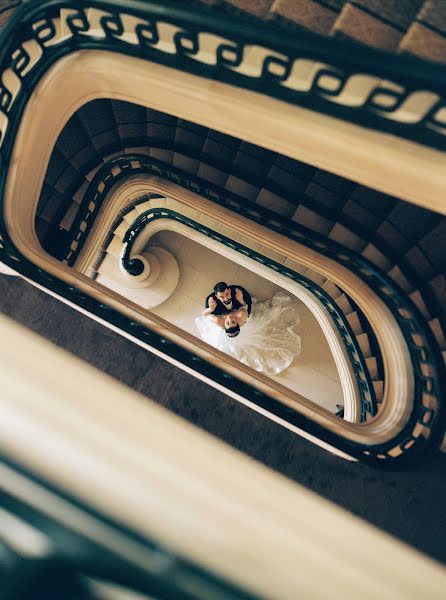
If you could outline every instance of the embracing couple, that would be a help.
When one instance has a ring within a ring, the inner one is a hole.
[[[213,292],[206,297],[205,304],[205,309],[201,316],[206,317],[223,329],[229,337],[236,337],[240,332],[240,327],[244,325],[251,312],[252,299],[249,293],[242,286],[228,285],[224,282],[219,282],[214,287]]]

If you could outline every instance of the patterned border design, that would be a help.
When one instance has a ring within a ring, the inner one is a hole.
[[[303,32],[298,39],[273,25],[257,26],[239,16],[229,18],[189,6],[185,8],[165,1],[127,0],[124,7],[118,0],[90,0],[81,4],[78,0],[57,0],[41,2],[30,0],[16,11],[0,37],[0,148],[6,136],[12,119],[15,126],[25,100],[41,76],[56,60],[78,49],[103,49],[134,56],[249,89],[376,129],[380,129],[429,145],[446,148],[446,101],[444,90],[446,76],[443,68],[435,65],[423,64],[411,57],[390,55]]]
[[[446,77],[444,69],[404,57],[391,56],[341,43],[302,33],[298,40],[275,28],[255,26],[240,18],[227,18],[160,0],[127,0],[124,8],[118,0],[89,0],[80,6],[77,0],[30,0],[17,9],[0,34],[0,259],[16,271],[41,285],[227,387],[231,387],[269,411],[350,454],[375,463],[404,462],[439,444],[444,431],[443,407],[440,390],[446,388],[445,374],[437,346],[417,309],[387,278],[364,259],[301,228],[290,228],[279,219],[249,206],[239,207],[240,212],[344,264],[362,278],[388,305],[398,322],[409,348],[415,376],[414,409],[408,424],[395,440],[367,449],[323,428],[304,416],[282,406],[264,394],[234,380],[228,375],[97,301],[34,265],[18,252],[9,237],[4,220],[2,201],[14,141],[26,103],[42,76],[58,59],[80,49],[100,49],[126,54],[249,89],[363,125],[392,133],[438,148],[446,148],[446,110],[444,92]],[[421,111],[411,113],[411,122],[404,122],[409,106],[422,106]],[[219,197],[208,186],[209,199],[219,202]],[[358,86],[367,93],[354,94]]]
[[[385,303],[395,318],[408,346],[415,377],[414,407],[408,424],[396,439],[370,448],[352,443],[339,436],[330,434],[312,422],[310,429],[307,422],[305,429],[312,431],[317,430],[317,436],[353,455],[362,458],[369,458],[373,463],[403,462],[423,452],[429,447],[437,447],[442,440],[445,426],[445,408],[441,391],[445,381],[445,372],[441,356],[432,334],[419,311],[407,296],[403,294],[390,278],[364,257],[295,223],[291,224],[271,211],[241,199],[234,194],[221,190],[213,185],[149,157],[140,155],[127,155],[112,160],[99,169],[89,186],[71,230],[73,242],[66,252],[66,262],[72,265],[92,226],[104,196],[120,179],[139,172],[154,175],[172,182],[304,245],[319,253],[344,265],[367,284]],[[255,402],[262,407],[265,399],[258,391],[250,392],[249,398],[254,392]],[[288,412],[285,419],[296,424],[302,419]],[[225,385],[234,389],[229,383],[227,374]],[[272,410],[276,415],[279,407]],[[279,411],[282,415],[283,406]]]

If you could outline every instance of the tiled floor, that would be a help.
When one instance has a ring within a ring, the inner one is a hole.
[[[204,299],[212,290],[216,281],[225,281],[229,284],[239,284],[261,300],[269,299],[281,288],[232,261],[175,232],[165,231],[157,233],[150,241],[170,251],[178,261],[180,272],[179,284],[173,295],[164,303],[154,309],[155,313],[194,335],[198,335],[194,319],[202,313]],[[321,329],[311,311],[300,301],[296,298],[294,302],[301,319],[300,327],[298,332],[302,339],[302,351],[289,368],[273,378],[279,382],[332,412],[336,412],[336,404],[343,405],[343,396],[338,374],[332,355]]]

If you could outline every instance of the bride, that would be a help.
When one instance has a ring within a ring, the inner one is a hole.
[[[301,337],[295,332],[300,320],[291,298],[282,292],[278,292],[270,299],[262,302],[253,297],[251,315],[247,320],[236,337],[230,337],[223,328],[205,316],[197,317],[195,321],[199,334],[205,342],[223,352],[234,357],[246,365],[260,372],[270,375],[275,375],[281,372],[291,365],[295,357],[299,355],[301,350]]]

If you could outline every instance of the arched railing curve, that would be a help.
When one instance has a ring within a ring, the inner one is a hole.
[[[266,208],[249,203],[233,194],[152,158],[142,155],[127,155],[113,159],[98,170],[89,187],[70,233],[73,241],[66,250],[64,261],[68,264],[73,264],[88,234],[105,196],[118,181],[132,174],[139,173],[154,175],[181,186],[291,239],[345,266],[368,285],[371,289],[386,305],[397,322],[408,348],[415,378],[413,409],[407,424],[397,437],[387,443],[369,448],[360,448],[348,444],[351,453],[378,463],[401,461],[424,452],[427,448],[437,447],[442,440],[445,426],[442,386],[445,381],[445,372],[440,352],[431,331],[416,306],[385,273],[364,257],[334,241],[316,233],[296,223],[291,223]],[[288,412],[287,419],[294,419]],[[337,439],[337,444],[345,445]]]
[[[358,388],[360,404],[360,422],[364,422],[376,415],[377,411],[377,405],[376,396],[371,379],[364,357],[351,328],[346,318],[335,302],[325,290],[310,279],[299,273],[201,224],[173,210],[165,208],[153,208],[142,213],[129,227],[123,238],[125,248],[121,260],[124,267],[129,273],[133,275],[128,269],[133,269],[136,261],[140,262],[141,270],[135,274],[140,275],[144,268],[142,261],[130,258],[133,254],[133,248],[139,236],[150,222],[159,219],[171,219],[181,223],[202,234],[264,265],[297,283],[306,289],[322,304],[329,314],[339,334],[352,366]]]
[[[137,57],[264,94],[304,107],[374,129],[381,130],[437,148],[446,149],[445,85],[446,75],[444,67],[421,61],[413,57],[396,55],[303,31],[297,36],[272,23],[264,24],[235,14],[230,16],[168,0],[128,0],[124,3],[118,0],[29,0],[18,7],[0,34],[0,73],[12,72],[17,81],[9,85],[10,78],[3,78],[0,107],[0,143],[6,136],[12,140],[24,105],[41,77],[61,57],[81,49],[101,49]],[[2,150],[3,160],[8,157],[8,142]]]
[[[85,0],[29,0],[17,9],[0,34],[0,259],[16,270],[88,309],[105,313],[127,330],[138,333],[138,325],[104,307],[96,305],[89,296],[76,290],[35,266],[19,253],[10,239],[3,212],[3,200],[14,141],[26,104],[45,73],[61,58],[79,50],[98,49],[129,55],[248,89],[371,128],[388,132],[435,148],[446,149],[445,69],[409,58],[367,49],[334,40],[326,40],[308,33],[292,36],[273,26],[256,25],[241,18],[228,18],[163,0],[155,2],[150,0]],[[334,434],[326,434],[308,419],[294,415],[301,426],[345,449],[352,454],[376,462],[402,460],[438,443],[444,431],[443,405],[440,401],[442,388],[446,387],[444,367],[434,338],[418,310],[391,280],[365,259],[301,227],[289,225],[257,207],[240,206],[234,201],[229,207],[343,264],[364,281],[389,307],[400,328],[408,347],[415,376],[414,408],[405,429],[391,442],[368,449],[355,445]],[[223,201],[211,186],[205,186],[171,169],[170,176],[179,183],[188,178],[193,190],[217,202]],[[345,95],[365,75],[373,84],[365,95],[357,97],[354,105],[345,102]],[[407,122],[407,109],[421,93],[428,93],[430,101]],[[152,332],[142,331],[137,334],[165,348],[168,342]],[[311,79],[305,82],[298,76],[302,60],[310,65]],[[151,161],[150,172],[167,170]],[[193,359],[180,350],[172,348],[188,363]],[[259,402],[267,404],[272,400],[258,392]],[[217,380],[223,375],[214,370]]]

